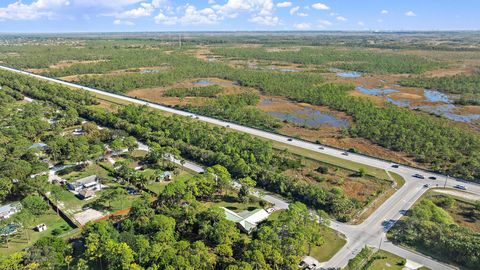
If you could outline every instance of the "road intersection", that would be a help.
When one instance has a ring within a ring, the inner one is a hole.
[[[351,225],[335,222],[331,222],[331,227],[345,235],[347,243],[338,253],[327,262],[323,263],[322,267],[328,268],[332,267],[337,268],[343,267],[366,245],[378,247],[421,264],[432,269],[453,269],[453,267],[438,262],[424,255],[418,254],[397,246],[386,240],[386,233],[401,216],[429,189],[437,186],[441,187],[454,188],[458,185],[462,185],[471,193],[480,195],[480,185],[466,182],[416,168],[401,165],[396,169],[391,162],[355,153],[345,154],[344,150],[312,143],[265,131],[236,124],[209,117],[202,116],[154,103],[83,86],[6,67],[0,66],[1,69],[23,74],[61,84],[70,87],[87,91],[140,105],[146,105],[152,108],[175,114],[194,118],[198,120],[225,127],[266,139],[332,156],[338,158],[397,173],[405,179],[405,184],[368,217],[364,222],[358,225]],[[276,197],[272,197],[285,209],[286,202]],[[424,179],[414,177],[414,175],[423,175]],[[430,177],[434,177],[438,180],[431,180]]]

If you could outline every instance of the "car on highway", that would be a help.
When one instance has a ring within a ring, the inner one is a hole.
[[[425,184],[424,187],[425,188],[427,188],[431,186],[429,184]]]
[[[425,177],[423,175],[419,174],[414,174],[413,177],[421,179],[425,179]]]
[[[343,152],[342,155],[347,156],[349,156],[349,153],[347,152]]]
[[[275,210],[275,208],[269,208],[265,210],[267,211],[266,212],[269,214],[273,213]]]
[[[294,140],[290,138],[288,138],[288,139],[286,140],[290,142]]]
[[[433,180],[437,180],[438,179],[434,176],[431,176],[427,179]]]
[[[320,150],[324,150],[324,147],[320,146],[319,149]]]
[[[399,165],[398,164],[394,164],[390,167],[395,168],[399,168]]]
[[[467,188],[465,186],[461,185],[455,185],[454,188],[462,190],[467,190]]]

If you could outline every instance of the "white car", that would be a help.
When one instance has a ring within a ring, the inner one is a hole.
[[[267,211],[266,212],[269,214],[273,213],[275,210],[275,208],[269,208],[265,210]]]

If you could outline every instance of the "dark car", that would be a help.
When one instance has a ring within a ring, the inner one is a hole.
[[[319,148],[320,150],[324,150],[324,147],[320,146]]]
[[[464,186],[460,185],[457,185],[453,187],[461,190],[465,190],[468,189]]]
[[[423,175],[419,174],[414,174],[413,177],[421,179],[425,179],[425,177]]]
[[[393,164],[392,167],[395,168],[399,168],[399,165],[397,164]]]
[[[292,141],[294,140],[290,138],[288,139],[286,140],[288,141]]]
[[[433,176],[430,176],[429,179],[432,180],[437,180],[437,178]]]
[[[349,153],[347,152],[343,152],[342,155],[349,156]]]

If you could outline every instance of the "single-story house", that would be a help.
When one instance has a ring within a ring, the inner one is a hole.
[[[237,226],[243,231],[249,234],[256,229],[257,225],[261,222],[265,220],[269,217],[269,213],[263,209],[258,209],[251,211],[245,211],[238,213],[236,213],[226,208],[222,207],[226,215],[226,219],[237,223]]]
[[[0,219],[6,219],[10,218],[13,214],[20,212],[22,208],[22,206],[20,202],[15,202],[13,203],[12,203],[0,206]]]
[[[47,230],[47,225],[43,223],[38,225],[35,227],[35,230],[39,232],[43,232],[43,231]]]
[[[99,180],[97,176],[96,175],[92,175],[84,178],[79,179],[71,183],[67,183],[67,186],[69,190],[76,191],[78,192],[83,189],[87,189],[97,187],[95,186],[99,185]]]

